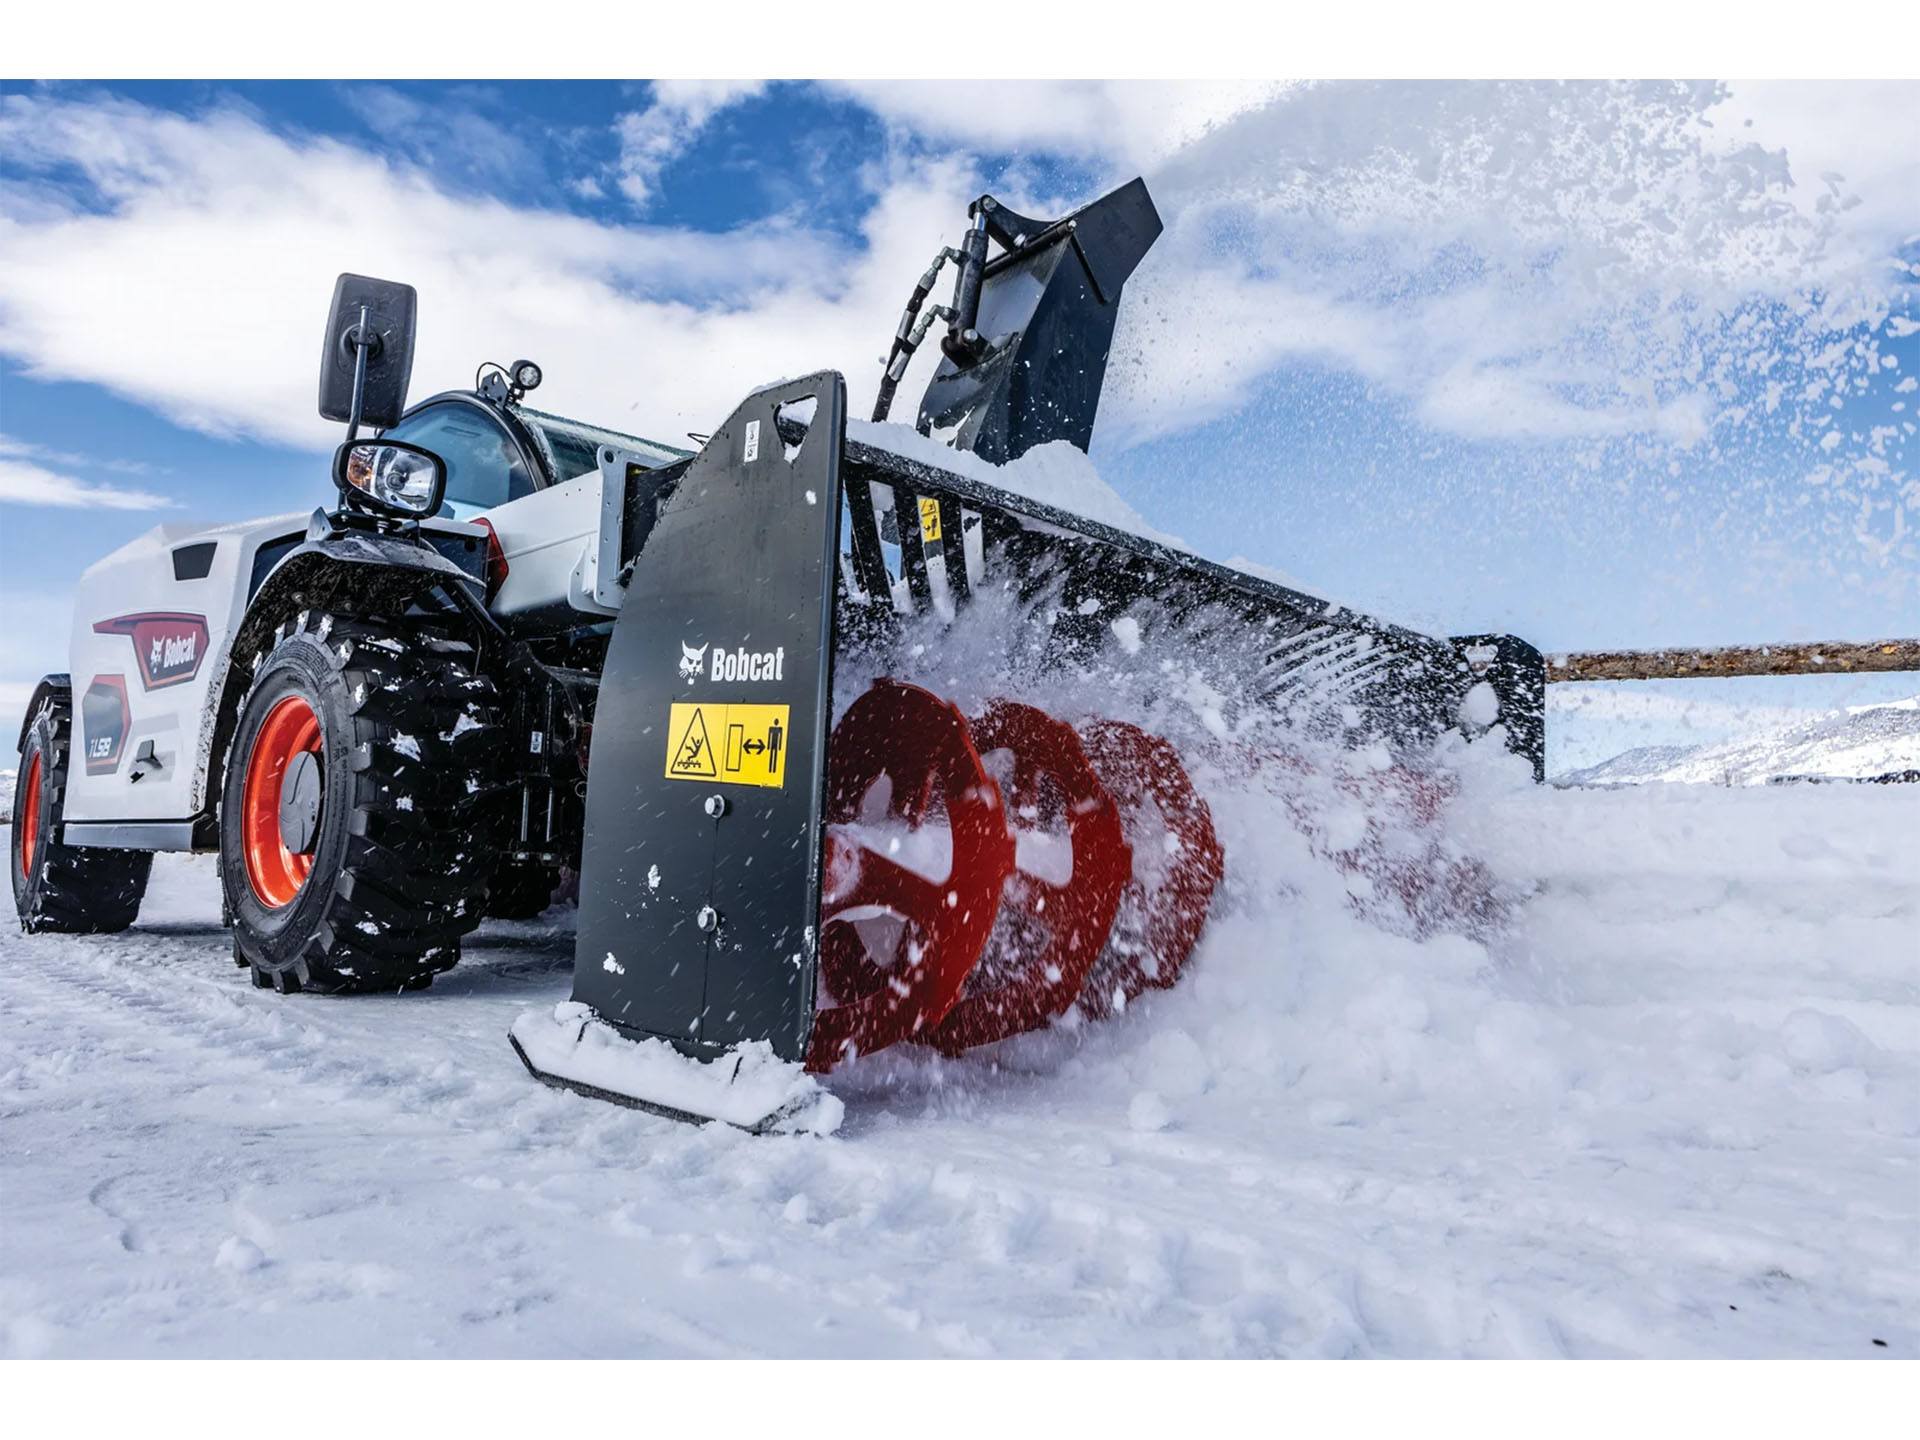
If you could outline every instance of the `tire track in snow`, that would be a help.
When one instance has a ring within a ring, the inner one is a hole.
[[[585,1129],[627,1128],[678,1171],[666,1182],[683,1193],[658,1209],[710,1214],[718,1207],[747,1210],[720,1228],[663,1226],[696,1276],[746,1269],[799,1305],[825,1299],[956,1353],[992,1353],[999,1348],[967,1327],[930,1317],[925,1289],[875,1281],[872,1272],[907,1273],[937,1256],[942,1274],[964,1269],[965,1289],[1003,1296],[1041,1278],[1085,1309],[1115,1308],[1174,1344],[1188,1334],[1195,1350],[1267,1350],[1276,1346],[1271,1317],[1295,1313],[1268,1294],[1228,1314],[1246,1289],[1241,1262],[1260,1248],[1253,1238],[1214,1223],[1195,1228],[1176,1197],[1120,1218],[1095,1189],[1063,1194],[1058,1172],[1037,1155],[1011,1171],[1005,1149],[934,1161],[911,1151],[898,1157],[869,1147],[753,1139],[741,1147],[660,1121],[598,1107],[533,1086],[499,1044],[500,1081],[449,1076],[446,1036],[436,1033],[434,995],[398,998],[371,1028],[360,1015],[369,1000],[287,1000],[197,969],[215,958],[181,941],[153,950],[137,933],[110,941],[57,940],[34,948],[37,964],[12,976],[17,1010],[62,1017],[63,1042],[96,1057],[169,1051],[164,1067],[186,1089],[275,1087],[284,1102],[294,1087],[312,1091],[338,1122],[342,1104],[375,1112],[361,1123],[372,1133],[402,1120],[412,1130],[429,1118],[441,1128],[497,1141],[502,1129],[515,1129],[518,1169],[545,1151],[571,1152]],[[761,1247],[739,1241],[772,1222],[799,1243],[842,1251],[856,1280],[790,1283]],[[371,1062],[348,1043],[367,1041],[370,1028],[408,1035],[431,1052],[421,1063]],[[1070,1336],[1007,1316],[1007,1330],[1047,1351],[1077,1349]],[[730,1348],[678,1324],[667,1327],[674,1347],[721,1353]],[[596,1206],[577,1186],[570,1201],[547,1200],[587,1220]],[[784,1219],[798,1194],[822,1207],[803,1219]],[[781,1179],[769,1186],[767,1151],[792,1146],[771,1168]],[[560,1124],[516,1127],[523,1110]],[[588,1191],[607,1177],[591,1170],[583,1179]],[[959,1255],[948,1254],[955,1235],[967,1237]]]

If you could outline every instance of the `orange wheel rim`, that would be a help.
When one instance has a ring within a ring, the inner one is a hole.
[[[268,713],[249,752],[242,801],[242,840],[247,878],[258,901],[271,910],[291,904],[306,880],[313,864],[311,853],[293,853],[288,847],[281,823],[282,789],[288,766],[302,752],[319,756],[323,749],[319,721],[310,703],[299,695],[290,695],[277,702]]]
[[[19,861],[23,875],[30,876],[37,847],[37,835],[40,816],[42,781],[42,763],[40,754],[36,752],[31,759],[25,784],[25,798],[20,822],[21,834]]]

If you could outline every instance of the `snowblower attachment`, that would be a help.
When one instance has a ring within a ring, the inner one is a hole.
[[[630,471],[623,510],[602,524],[619,533],[619,568],[631,576],[604,662],[588,776],[573,998],[626,1038],[658,1040],[687,1056],[711,1060],[759,1043],[795,1071],[812,1031],[845,400],[843,379],[826,373],[759,392],[736,411],[681,473]],[[664,1100],[644,1070],[633,1074],[637,1092],[622,1092],[617,1055],[605,1049],[588,1065],[587,1030],[569,1044],[543,1016],[525,1015],[512,1030],[514,1047],[538,1078],[686,1118],[726,1119],[752,1129],[805,1105],[805,1087],[763,1116],[741,1116],[732,1102],[736,1066],[710,1067],[711,1096],[688,1084]]]
[[[1327,713],[1348,739],[1417,754],[1448,729],[1504,723],[1507,743],[1540,766],[1544,672],[1539,654],[1510,637],[1435,638],[1400,629],[949,469],[924,440],[910,458],[878,428],[849,435],[842,377],[827,371],[752,394],[689,462],[664,471],[604,465],[601,575],[626,577],[601,680],[588,776],[573,1002],[515,1022],[513,1045],[538,1079],[684,1119],[724,1120],[751,1129],[832,1129],[839,1106],[810,1076],[901,1041],[955,1053],[1049,1024],[1072,1008],[1095,1020],[1178,978],[1199,938],[1225,860],[1209,814],[1173,744],[1123,720],[996,699],[971,714],[899,674],[925,627],[960,626],[983,596],[1022,615],[1019,662],[1030,670],[1081,673],[1166,641],[1206,655],[1223,704]],[[945,355],[921,409],[921,430],[951,431],[952,448],[1000,461],[1055,438],[1087,445],[1122,286],[1160,228],[1138,180],[1064,221],[1032,222],[982,198],[964,246],[937,257],[903,316],[876,415],[934,316],[949,320]],[[944,261],[960,266],[954,305],[920,310]],[[877,679],[835,709],[835,666]]]

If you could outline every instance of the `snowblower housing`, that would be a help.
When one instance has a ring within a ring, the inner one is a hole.
[[[1460,723],[1468,693],[1485,684],[1499,697],[1509,744],[1539,764],[1540,656],[1511,636],[1452,641],[1407,631],[890,449],[877,431],[848,437],[844,380],[826,371],[752,394],[685,466],[662,472],[603,456],[603,502],[621,515],[598,573],[628,577],[605,660],[587,793],[574,997],[630,1039],[660,1039],[705,1059],[763,1041],[783,1060],[829,1068],[820,1040],[848,1027],[816,1019],[828,771],[835,660],[853,646],[879,648],[919,616],[956,617],[988,590],[1016,596],[1036,633],[1022,645],[1061,664],[1092,662],[1117,641],[1109,620],[1131,615],[1145,634],[1203,635],[1246,704],[1280,705],[1295,691],[1358,717],[1365,732],[1411,753]],[[1042,225],[980,201],[972,234],[1006,244],[971,297],[964,261],[947,351],[921,405],[921,429],[950,430],[952,447],[1002,461],[1053,438],[1088,444],[1122,286],[1160,227],[1138,180],[1066,220]]]

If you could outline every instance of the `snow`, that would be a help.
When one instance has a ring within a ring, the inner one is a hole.
[[[923,435],[908,424],[847,420],[847,437],[1054,507],[1176,549],[1191,550],[1186,541],[1155,529],[1101,477],[1088,454],[1064,440],[1038,445],[1007,465],[997,465],[969,452],[952,449],[934,437]]]
[[[1207,939],[1176,990],[1147,993],[1107,1023],[1076,1023],[955,1062],[908,1048],[866,1058],[829,1078],[847,1116],[833,1137],[752,1137],[724,1125],[693,1127],[547,1089],[529,1078],[505,1041],[514,1017],[567,1002],[572,943],[562,907],[540,923],[490,922],[427,993],[341,1000],[260,992],[230,962],[211,859],[161,856],[141,924],[117,937],[0,937],[0,1193],[0,1353],[67,1355],[1412,1355],[1913,1356],[1920,1339],[1920,987],[1920,787],[1827,786],[1557,790],[1517,783],[1504,756],[1463,750],[1446,837],[1495,876],[1506,917],[1495,925],[1412,927],[1362,899],[1265,787],[1199,766],[1230,860]]]

